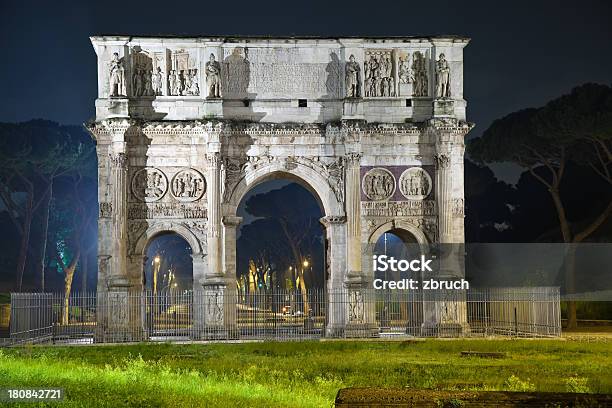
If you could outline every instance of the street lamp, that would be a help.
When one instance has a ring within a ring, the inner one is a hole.
[[[157,291],[157,278],[160,267],[160,261],[161,261],[159,256],[155,256],[154,261],[153,280],[153,292],[156,293]]]

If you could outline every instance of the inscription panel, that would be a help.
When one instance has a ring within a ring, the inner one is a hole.
[[[235,48],[223,62],[224,97],[241,98],[255,99],[276,98],[295,99],[300,97],[313,98],[341,98],[341,65],[337,55],[332,51],[326,55],[327,62],[312,63],[313,58],[309,58],[301,49],[255,49]]]
[[[432,215],[436,215],[436,206],[434,200],[410,200],[399,202],[389,201],[369,201],[361,203],[361,210],[362,216],[370,217],[397,216],[409,216]]]
[[[133,203],[128,204],[128,219],[141,219],[164,218],[207,219],[207,211],[205,207],[201,205],[178,203],[157,203],[153,204]]]

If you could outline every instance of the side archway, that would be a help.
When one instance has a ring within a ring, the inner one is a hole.
[[[146,262],[146,251],[148,246],[154,239],[162,234],[169,233],[175,233],[185,240],[189,245],[191,249],[193,281],[194,289],[203,283],[207,270],[207,264],[205,260],[207,252],[206,249],[206,244],[187,227],[179,223],[166,221],[167,222],[158,222],[150,225],[147,229],[137,240],[134,248],[134,252],[139,258],[143,260],[139,266],[134,265],[133,268],[139,269],[132,272],[141,277],[144,275],[144,262]]]
[[[429,244],[429,241],[426,236],[421,230],[410,223],[400,220],[393,220],[383,224],[379,226],[372,232],[368,238],[368,244],[375,244],[378,240],[383,234],[392,230],[402,230],[407,232],[413,236],[418,244],[422,246]]]
[[[204,249],[200,241],[194,233],[186,227],[181,224],[172,222],[162,222],[158,223],[155,223],[147,228],[147,229],[137,240],[134,250],[135,254],[141,255],[145,255],[146,248],[148,243],[159,234],[169,232],[176,233],[186,240],[191,247],[193,255],[203,255]]]

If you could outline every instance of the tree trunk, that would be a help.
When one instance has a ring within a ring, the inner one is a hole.
[[[24,216],[23,231],[17,265],[17,290],[19,293],[22,289],[23,277],[25,269],[27,257],[33,212],[33,192],[31,189],[27,194]]]
[[[73,259],[67,267],[63,268],[65,276],[64,281],[64,305],[62,317],[62,324],[65,325],[69,324],[69,303],[71,290],[74,276],[80,256],[80,251],[77,251]]]
[[[45,280],[46,258],[47,247],[48,237],[48,231],[50,207],[52,196],[52,182],[51,182],[45,195],[43,203],[42,215],[41,240],[42,238],[40,259],[38,276],[40,276],[40,286],[41,292],[45,292]]]
[[[570,246],[566,254],[565,263],[565,271],[566,293],[568,295],[573,295],[575,292],[575,267],[576,249],[574,244],[569,244]],[[568,318],[567,329],[573,329],[577,328],[577,324],[576,301],[571,299],[568,303]]]
[[[284,220],[280,219],[279,222],[284,232],[293,253],[296,264],[296,272],[300,280],[299,288],[301,292],[304,308],[304,314],[307,315],[310,309],[308,300],[308,296],[307,289],[305,283],[303,269],[303,259],[300,251],[293,239]]]
[[[302,296],[303,303],[304,309],[304,315],[308,315],[308,313],[310,309],[308,298],[308,294],[307,289],[305,283],[303,269],[301,266],[299,269],[298,267],[298,274],[300,281],[299,289],[300,289]]]
[[[554,204],[557,211],[564,243],[569,246],[566,256],[565,274],[565,284],[566,294],[573,294],[575,290],[575,248],[572,247],[572,238],[571,231],[560,195],[558,189],[549,189]],[[577,328],[576,302],[572,300],[568,302],[568,329],[573,329]]]
[[[87,289],[88,266],[88,252],[87,252],[82,256],[81,263],[81,293],[84,294],[86,293]]]

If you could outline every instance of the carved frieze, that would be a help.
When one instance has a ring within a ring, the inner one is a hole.
[[[415,51],[413,54],[412,70],[414,77],[413,92],[413,96],[418,97],[427,97],[429,94],[429,87],[427,65],[426,57],[419,51]]]
[[[240,179],[243,173],[246,163],[246,158],[234,158],[228,157],[223,160],[221,172],[223,181],[222,186],[223,192],[222,190],[223,201],[227,202],[230,199],[233,189]]]
[[[340,157],[335,159],[328,163],[323,163],[324,173],[336,198],[340,203],[344,203],[344,192],[345,188],[344,183],[344,172],[345,164],[344,159]]]
[[[144,52],[138,47],[132,50],[131,59],[131,95],[135,97],[152,96],[156,94],[153,88],[153,79],[155,68],[159,68],[159,64],[155,64],[154,56]]]
[[[396,97],[394,71],[393,54],[392,50],[367,50],[365,54],[364,70],[365,74],[364,87],[364,96],[369,97]]]
[[[138,221],[129,221],[127,225],[127,235],[128,253],[133,254],[135,249],[136,244],[140,236],[147,230],[148,224],[146,221],[142,221],[136,220]]]
[[[168,186],[168,182],[164,173],[159,169],[152,167],[146,167],[139,170],[133,175],[131,184],[132,192],[137,199],[147,202],[153,202],[162,198],[166,193]]]
[[[188,221],[190,222],[185,222],[184,225],[193,232],[200,237],[204,236],[205,238],[207,231],[207,222],[205,221]]]
[[[396,180],[392,173],[388,170],[381,167],[370,169],[363,177],[362,182],[362,188],[365,195],[371,200],[380,201],[389,199],[395,193]]]
[[[205,206],[197,205],[194,203],[180,203],[174,202],[172,203],[152,203],[148,204],[142,203],[130,203],[128,206],[128,218],[133,219],[173,218],[198,219],[207,219],[207,211]]]
[[[250,70],[249,63],[247,59],[248,55],[248,48],[237,47],[232,50],[230,55],[223,60],[222,69],[222,76],[224,97],[243,98],[247,96],[247,90],[249,83]]]
[[[454,216],[463,217],[464,215],[464,199],[462,198],[456,198],[452,200],[452,213]]]
[[[207,324],[212,325],[221,324],[223,323],[224,309],[224,294],[222,290],[205,290],[205,300],[206,304],[205,313],[205,320]]]
[[[110,255],[106,255],[102,254],[97,256],[98,262],[98,271],[100,276],[108,277],[109,275],[109,261],[111,257]]]
[[[204,249],[207,245],[207,220],[193,220],[192,221],[188,221],[181,223],[196,236]]]
[[[351,290],[349,294],[349,323],[364,323],[365,319],[364,310],[365,312],[364,303],[364,296],[361,290]]]
[[[191,58],[188,52],[184,50],[177,50],[172,53],[170,57],[170,70],[168,74],[169,95],[174,96],[200,95],[198,76],[197,63],[193,58]]]
[[[232,50],[231,54],[223,60],[222,69],[222,86],[223,96],[227,98],[248,98],[251,94],[260,97],[282,97],[306,95],[317,95],[327,98],[341,98],[341,72],[339,68],[340,64],[335,54],[328,63],[297,62],[303,58],[299,48],[255,48],[237,47]]]
[[[404,84],[408,84],[414,82],[414,78],[412,70],[410,66],[410,54],[406,53],[405,55],[399,58],[398,69],[398,74],[400,83]]]
[[[198,200],[202,197],[206,189],[205,179],[201,173],[194,169],[185,169],[176,173],[172,180],[171,189],[172,194],[178,201],[185,202],[190,202]]]
[[[381,217],[408,216],[431,215],[436,215],[436,206],[434,200],[409,200],[407,201],[384,201],[380,202],[372,201],[365,201],[361,203],[361,211],[363,216]]]
[[[99,218],[110,218],[112,215],[112,203],[108,202],[100,202],[99,205]]]
[[[413,167],[404,171],[399,178],[399,189],[403,196],[410,200],[423,200],[431,193],[432,187],[432,180],[429,174],[421,168],[417,167]]]
[[[249,156],[246,162],[241,168],[248,172],[253,171],[264,165],[276,162],[281,162],[285,170],[290,171],[295,170],[300,165],[308,167],[322,174],[328,181],[330,187],[339,203],[344,203],[344,192],[345,188],[344,181],[345,157],[340,157],[332,158],[315,156],[311,157],[301,156],[292,156],[282,157],[266,155],[260,156]]]

